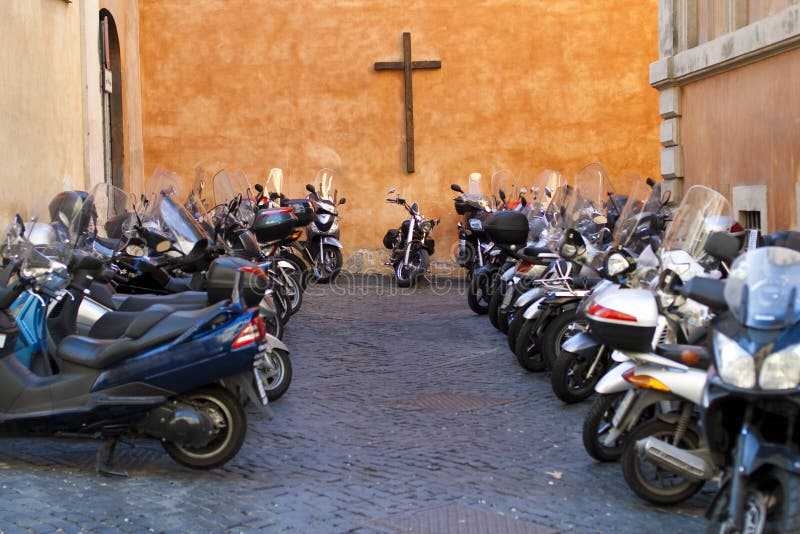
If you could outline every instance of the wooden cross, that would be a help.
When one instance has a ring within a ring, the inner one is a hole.
[[[437,60],[425,61],[411,61],[411,53],[410,32],[403,32],[403,62],[375,62],[374,67],[375,71],[392,70],[404,70],[405,93],[404,97],[405,103],[406,145],[407,159],[406,164],[408,173],[414,173],[414,145],[413,122],[412,77],[412,70],[421,69],[437,69],[441,68],[441,62]]]

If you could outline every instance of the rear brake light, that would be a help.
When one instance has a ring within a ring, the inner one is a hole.
[[[605,307],[599,304],[593,304],[588,311],[588,315],[605,319],[625,321],[635,322],[637,321],[636,317],[630,315],[622,312]]]
[[[642,388],[657,390],[657,391],[670,392],[670,388],[658,380],[648,375],[638,375],[634,374],[635,370],[634,368],[630,368],[622,374],[623,379],[630,383]]]
[[[259,343],[265,340],[266,336],[266,327],[261,316],[256,316],[241,330],[234,340],[231,346],[232,349],[238,349],[255,343]]]

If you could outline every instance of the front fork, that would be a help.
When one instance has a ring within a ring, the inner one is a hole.
[[[410,220],[406,245],[405,255],[404,256],[404,266],[407,267],[408,265],[411,248],[413,240],[414,230],[416,220],[413,216]]]
[[[746,408],[744,419],[737,441],[737,447],[731,480],[731,490],[729,504],[729,515],[733,520],[734,526],[742,526],[744,519],[744,511],[746,499],[747,485],[745,468],[747,448],[746,443],[748,435],[749,424],[752,416],[752,406],[748,405]]]

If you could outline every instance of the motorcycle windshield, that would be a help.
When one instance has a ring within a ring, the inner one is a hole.
[[[20,275],[25,278],[36,280],[35,286],[42,287],[54,292],[66,288],[70,279],[67,267],[75,247],[83,238],[90,226],[93,213],[91,201],[86,202],[87,195],[74,192],[66,192],[55,196],[49,204],[42,203],[34,207],[30,212],[30,216],[27,221],[20,217],[12,222],[7,229],[3,246],[3,256],[8,260],[17,262],[20,266]]]
[[[701,265],[706,263],[707,255],[704,248],[709,236],[714,232],[723,231],[728,231],[732,222],[730,206],[726,198],[719,193],[705,186],[696,185],[690,188],[685,194],[678,208],[674,213],[672,222],[666,233],[661,249],[662,262],[674,270],[674,264],[681,261],[688,262],[692,260]],[[682,256],[686,260],[679,260]]]
[[[606,213],[609,208],[609,204],[615,196],[614,189],[606,172],[602,165],[598,163],[593,163],[580,170],[575,178],[575,194],[571,196],[565,208],[567,226],[576,230],[588,240],[593,243],[601,241],[603,231],[606,227],[607,218]]]
[[[233,201],[236,207],[235,212],[231,214],[245,227],[250,227],[253,223],[255,219],[254,198],[251,198],[251,190],[246,175],[240,171],[229,173],[224,170],[220,170],[214,177],[212,181],[213,197],[213,201],[216,209],[229,206]]]
[[[175,172],[159,167],[155,169],[149,180],[147,182],[145,192],[145,196],[151,207],[159,201],[163,192],[182,200],[188,196],[188,192],[181,177]]]
[[[93,207],[93,219],[94,225],[92,229],[96,236],[115,239],[119,239],[133,231],[136,221],[136,216],[132,209],[133,202],[130,194],[119,188],[107,183],[103,183],[95,186],[90,192],[86,202]]]
[[[207,223],[211,223],[211,218],[209,214],[209,209],[213,209],[212,200],[206,197],[206,188],[205,169],[198,167],[195,174],[195,180],[184,204],[184,206],[191,216],[197,220],[202,224]]]
[[[282,168],[274,168],[270,169],[264,185],[264,195],[269,198],[270,194],[275,193],[279,195],[285,195],[287,194],[284,189],[284,174]]]
[[[316,175],[314,184],[319,200],[327,201],[335,205],[338,200],[338,192],[334,186],[334,179],[336,176],[336,172],[329,168],[322,168]]]
[[[649,229],[649,223],[645,228],[644,223],[650,217],[658,213],[661,207],[660,184],[657,184],[652,188],[637,175],[630,175],[625,176],[625,182],[633,184],[615,226],[612,241],[612,248],[621,247],[627,247],[639,253],[644,246],[637,237],[646,233]]]
[[[481,173],[474,172],[476,173],[471,173],[468,177],[468,187],[467,194],[471,196],[483,198],[485,197],[482,187],[482,177]]]
[[[566,183],[561,173],[550,169],[546,169],[539,174],[532,182],[530,193],[530,200],[529,205],[532,210],[543,212],[546,210],[554,194]]]
[[[795,325],[800,319],[800,252],[780,247],[764,247],[752,250],[741,255],[733,262],[724,292],[725,301],[733,315],[746,327],[758,329],[781,329]]]
[[[506,169],[495,172],[492,176],[491,183],[491,189],[493,208],[497,209],[504,205],[508,209],[514,209],[519,203],[519,184],[517,179],[511,171]]]
[[[575,202],[576,190],[571,186],[566,184],[559,187],[554,193],[545,213],[545,218],[547,225],[545,232],[540,238],[547,238],[548,246],[551,250],[558,250],[565,231],[570,227],[569,211]]]

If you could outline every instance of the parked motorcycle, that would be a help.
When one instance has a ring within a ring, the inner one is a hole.
[[[408,214],[408,218],[404,220],[398,229],[389,229],[383,239],[383,244],[390,252],[390,256],[386,264],[393,267],[398,287],[409,287],[415,284],[420,276],[425,276],[429,266],[430,257],[435,251],[435,242],[429,235],[433,228],[439,223],[439,219],[428,219],[420,214],[417,202],[410,204],[398,194],[394,197],[386,198],[386,202],[402,206]],[[396,189],[392,189],[386,194],[391,195],[395,193]]]
[[[69,266],[76,269],[98,262],[89,256],[72,256],[84,211],[68,213],[59,211],[55,226],[41,220],[13,224],[6,237],[4,278],[7,286],[0,291],[2,341],[0,371],[5,386],[0,394],[0,435],[11,437],[62,437],[104,440],[96,461],[99,473],[121,475],[109,465],[118,439],[144,438],[159,439],[167,453],[180,464],[199,469],[211,469],[225,464],[236,455],[246,435],[246,417],[239,400],[244,394],[260,406],[268,401],[261,390],[254,390],[252,383],[261,384],[260,367],[266,336],[261,318],[240,299],[241,278],[232,302],[227,301],[194,311],[176,311],[166,306],[152,308],[127,321],[123,334],[118,339],[98,339],[69,334],[57,344],[56,355],[62,364],[57,375],[37,376],[18,359],[17,337],[21,329],[8,308],[23,292],[32,292],[45,306],[48,301],[59,303],[70,280]],[[70,236],[68,240],[58,240],[58,234]]]
[[[481,173],[471,173],[468,178],[468,193],[464,193],[463,189],[457,184],[451,184],[451,190],[461,194],[454,199],[455,209],[458,215],[463,215],[463,220],[458,222],[459,246],[456,255],[456,262],[467,270],[467,276],[470,280],[475,270],[483,266],[486,261],[486,255],[491,246],[484,230],[485,220],[493,213],[488,200],[481,190]],[[476,313],[480,313],[479,309]]]

